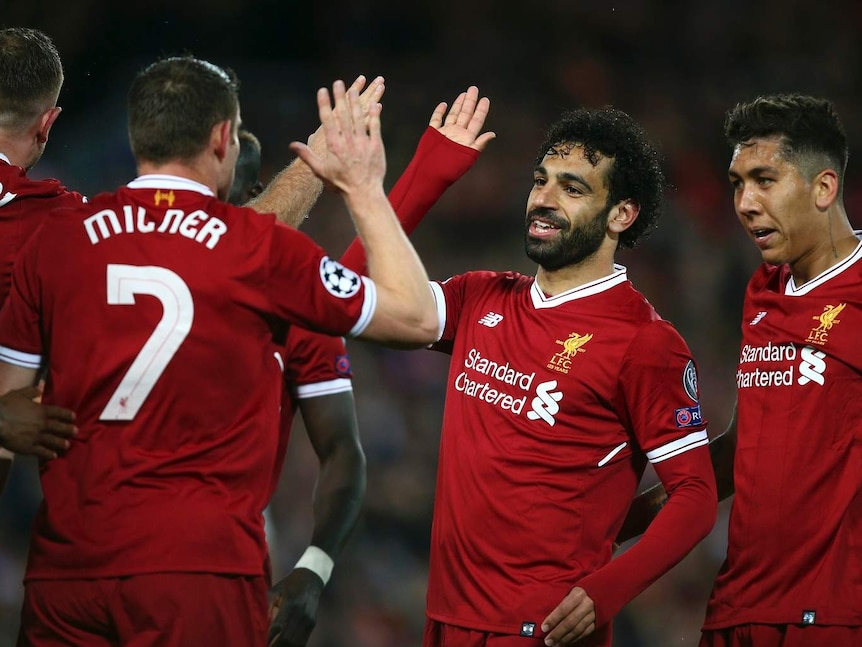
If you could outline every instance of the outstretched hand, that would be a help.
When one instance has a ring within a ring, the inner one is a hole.
[[[347,194],[369,187],[382,186],[386,168],[385,153],[381,136],[380,115],[382,107],[379,102],[369,102],[366,109],[361,103],[357,89],[354,85],[347,91],[343,82],[339,80],[333,84],[332,97],[326,88],[321,88],[317,94],[318,109],[328,154],[320,156],[306,144],[292,141],[290,147],[311,169],[318,177],[333,186],[337,191]]]
[[[348,90],[355,89],[358,94],[361,108],[363,112],[367,115],[369,105],[380,102],[385,91],[385,84],[383,76],[377,76],[366,86],[367,78],[363,75],[359,75],[353,82]],[[327,153],[326,143],[322,125],[309,137],[307,144],[319,157],[324,158]]]
[[[479,151],[483,151],[489,142],[497,136],[494,132],[481,133],[490,108],[490,100],[486,97],[479,98],[479,89],[475,86],[470,86],[466,92],[462,92],[454,101],[450,110],[446,112],[448,106],[446,102],[441,102],[435,109],[428,124],[451,140]]]
[[[27,387],[8,392],[0,398],[0,446],[15,453],[35,455],[43,459],[53,459],[68,449],[70,440],[78,432],[73,423],[75,413],[60,407],[40,404],[34,401],[41,393],[36,387]]]

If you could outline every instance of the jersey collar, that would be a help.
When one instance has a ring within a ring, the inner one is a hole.
[[[545,295],[539,287],[535,278],[531,287],[531,298],[535,309],[552,308],[571,301],[599,294],[627,281],[627,270],[623,265],[614,264],[614,270],[610,275],[573,288],[567,291],[551,297]]]
[[[785,296],[801,296],[807,294],[817,287],[827,282],[853,265],[862,258],[862,239],[855,249],[848,257],[825,271],[816,277],[797,287],[791,274],[785,288]],[[853,231],[858,236],[862,235],[862,231]]]
[[[215,197],[215,194],[206,186],[200,183],[190,179],[166,174],[149,174],[140,176],[126,185],[131,189],[168,189],[194,191],[207,196]]]

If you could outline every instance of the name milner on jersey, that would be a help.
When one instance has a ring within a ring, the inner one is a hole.
[[[203,244],[209,249],[213,249],[228,229],[226,223],[217,217],[213,217],[202,210],[196,210],[187,214],[181,209],[166,209],[159,222],[142,206],[123,205],[121,215],[112,209],[104,209],[86,218],[83,223],[90,242],[94,245],[112,236],[127,233],[160,233],[177,234]]]

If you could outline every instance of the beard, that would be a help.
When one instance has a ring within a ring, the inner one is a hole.
[[[607,230],[607,221],[612,205],[607,205],[602,210],[582,225],[572,228],[571,224],[564,219],[556,217],[553,211],[543,208],[536,208],[528,212],[525,230],[525,251],[528,257],[546,270],[551,271],[578,264],[595,254],[604,240]],[[541,216],[560,229],[559,235],[550,240],[531,237],[529,233],[530,222],[533,216]]]

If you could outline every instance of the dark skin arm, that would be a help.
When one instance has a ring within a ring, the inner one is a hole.
[[[710,441],[709,445],[711,460],[716,480],[718,500],[722,501],[734,494],[733,465],[737,440],[737,412],[735,403],[731,419],[725,432]],[[668,498],[664,488],[661,484],[657,484],[638,495],[633,501],[616,541],[618,545],[642,534],[666,503]]]
[[[313,508],[314,522],[311,544],[321,549],[335,561],[353,530],[358,519],[366,487],[366,463],[360,440],[352,391],[299,400],[299,407],[313,448],[320,462],[320,471],[314,494]],[[318,575],[306,568],[296,569],[275,585],[276,597],[271,613],[272,621],[269,637],[270,645],[281,647],[304,646],[315,626],[319,599],[325,585]]]

